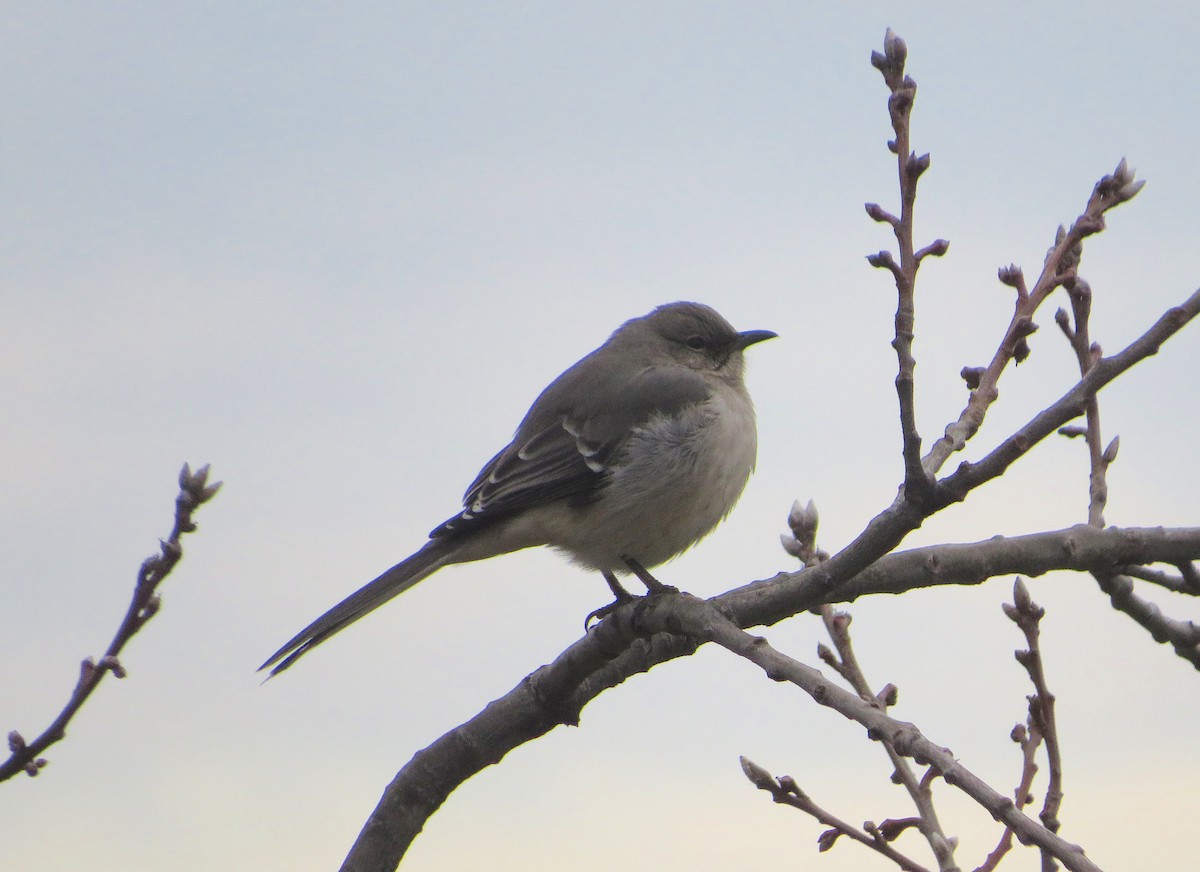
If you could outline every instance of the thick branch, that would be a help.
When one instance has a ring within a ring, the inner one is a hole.
[[[753,596],[766,585],[780,584],[784,590],[775,591],[761,603],[762,608],[746,626],[772,623],[823,602],[843,601],[853,597],[844,595],[830,596],[835,589],[863,571],[882,556],[890,552],[927,517],[953,502],[964,500],[971,490],[999,476],[1036,444],[1082,413],[1087,398],[1140,361],[1156,353],[1162,344],[1200,312],[1200,293],[1198,289],[1180,306],[1170,309],[1146,332],[1118,354],[1099,360],[1078,383],[1056,402],[1041,412],[977,463],[961,463],[956,472],[938,482],[938,498],[920,509],[901,498],[870,521],[865,529],[857,538],[827,561],[804,571],[804,584],[813,591],[812,599],[802,604],[790,602],[786,592],[799,576],[758,583],[727,594],[732,597]],[[1130,560],[1126,563],[1142,563],[1146,561]]]
[[[1022,428],[1003,442],[978,463],[962,463],[955,473],[939,481],[947,499],[963,499],[970,490],[1002,474],[1033,446],[1071,420],[1084,413],[1088,399],[1092,397],[1103,387],[1144,359],[1157,353],[1163,343],[1178,331],[1200,312],[1200,290],[1196,290],[1179,306],[1169,309],[1143,334],[1119,353],[1099,359],[1072,389],[1056,402],[1041,412]]]
[[[393,870],[426,821],[457,786],[513,749],[561,724],[575,724],[583,707],[605,690],[662,662],[693,653],[698,643],[683,635],[661,633],[646,638],[639,627],[645,599],[619,608],[551,663],[520,682],[514,689],[413,757],[392,780],[342,867],[343,872],[377,872]],[[796,573],[754,583],[714,598],[711,602],[740,627],[769,624],[826,602],[845,601],[869,594],[890,593],[949,584],[978,584],[990,577],[1020,573],[1035,576],[1057,569],[1086,571],[1096,567],[1162,563],[1177,565],[1200,559],[1200,528],[1096,529],[1083,525],[1065,530],[968,544],[944,545],[887,555],[863,572],[831,587],[823,571],[828,562]],[[668,618],[660,615],[660,624],[671,626]]]

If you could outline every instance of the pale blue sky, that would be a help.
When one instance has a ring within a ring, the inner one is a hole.
[[[918,202],[921,239],[950,238],[950,255],[923,272],[916,346],[921,431],[932,440],[964,401],[958,370],[989,358],[1012,306],[994,271],[1013,260],[1035,274],[1056,226],[1077,214],[1096,180],[1125,156],[1149,184],[1087,247],[1083,270],[1096,292],[1093,335],[1113,352],[1195,288],[1200,98],[1195,67],[1196,11],[1186,3],[839,4],[757,3],[12,3],[5,5],[0,42],[0,403],[9,413],[0,434],[0,663],[0,727],[35,735],[63,704],[81,657],[101,651],[123,611],[137,566],[167,531],[178,464],[211,462],[227,488],[202,514],[158,616],[125,652],[129,679],[100,688],[38,779],[0,787],[0,866],[28,871],[335,869],[389,778],[410,756],[569,645],[606,587],[550,553],[525,553],[440,574],[263,687],[252,670],[300,625],[421,544],[547,381],[627,319],[670,299],[704,300],[742,329],[773,328],[782,338],[752,350],[749,379],[761,419],[759,471],[730,522],[659,576],[703,595],[792,567],[777,542],[793,497],[818,501],[826,549],[839,548],[894,496],[900,470],[890,337],[894,289],[862,256],[890,244],[861,204],[897,202],[882,79],[867,61],[889,25],[907,39],[918,90],[914,146],[934,156]],[[834,872],[888,867],[849,845],[815,856],[816,823],[771,804],[741,777],[738,754],[797,777],[818,801],[852,821],[909,813],[861,731],[714,650],[633,680],[585,709],[582,724],[521,749],[454,795],[417,842],[403,869],[740,869],[779,859]],[[1200,713],[1195,672],[1110,609],[1087,577],[1037,579],[1068,764],[1063,830],[1105,868],[1171,868],[1193,856],[1183,792],[1200,776],[1194,738]],[[854,605],[858,649],[871,678],[901,686],[899,710],[1003,791],[1016,782],[1019,759],[1006,737],[1029,691],[1011,655],[1020,637],[997,609],[1011,581]],[[1195,524],[1198,333],[1186,333],[1104,395],[1104,428],[1123,442],[1110,478],[1112,524]],[[1086,459],[1080,444],[1054,443],[911,537],[912,545],[1062,527],[1086,519]],[[1074,361],[1048,310],[1028,364],[1009,374],[973,458],[1074,382]],[[987,821],[945,793],[947,828],[963,837],[959,862],[976,866],[995,842]],[[818,633],[810,617],[768,631],[778,646],[810,661]],[[1033,854],[1006,868],[1037,869]]]

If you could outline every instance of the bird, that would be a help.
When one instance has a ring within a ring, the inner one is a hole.
[[[434,528],[423,546],[323,614],[290,639],[258,668],[277,675],[325,640],[445,566],[479,560],[535,546],[550,546],[584,568],[600,572],[615,598],[613,603],[590,614],[584,625],[632,599],[617,577],[632,574],[646,585],[648,595],[670,590],[647,571],[681,554],[706,536],[731,512],[755,467],[757,448],[756,414],[744,383],[744,349],[778,335],[770,330],[737,331],[713,308],[696,302],[673,302],[621,324],[601,346],[564,371],[538,396],[517,428],[513,439],[484,466],[464,494],[462,511]]]

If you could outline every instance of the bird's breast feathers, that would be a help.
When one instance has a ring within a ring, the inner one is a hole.
[[[755,465],[757,439],[753,410],[747,395],[737,390],[715,390],[706,400],[669,415],[654,415],[633,429],[607,466],[607,480],[593,502],[579,509],[578,523],[571,525],[570,536],[550,543],[569,553],[577,562],[599,569],[624,570],[623,557],[632,557],[648,568],[666,561],[695,544],[715,527],[734,507]]]

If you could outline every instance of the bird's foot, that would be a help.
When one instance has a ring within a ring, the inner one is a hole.
[[[638,562],[631,558],[625,558],[625,562],[631,571],[647,587],[647,595],[659,595],[679,592],[678,588],[660,582],[646,569]]]
[[[637,598],[627,593],[622,597],[618,596],[613,602],[592,611],[585,617],[584,626],[585,634],[594,620],[599,621],[606,617],[620,607],[635,600]]]
[[[601,620],[620,607],[643,597],[637,597],[627,591],[612,572],[605,570],[602,574],[614,596],[613,602],[592,611],[585,618],[584,627],[586,633],[593,621]],[[636,561],[628,558],[625,561],[631,572],[637,576],[647,588],[646,597],[679,593],[678,588],[660,582]]]
[[[614,573],[606,570],[601,573],[614,596],[614,602],[594,610],[585,617],[584,628],[585,632],[588,630],[593,620],[599,621],[621,606],[633,601],[635,597],[626,590],[619,582]]]

